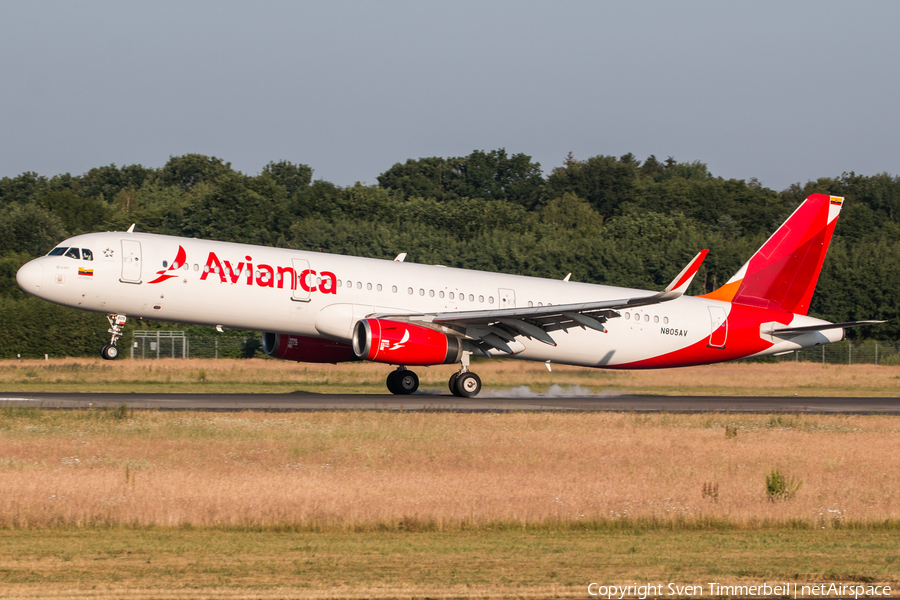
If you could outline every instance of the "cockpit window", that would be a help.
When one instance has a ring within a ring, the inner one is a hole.
[[[48,256],[58,256],[63,255],[68,248],[64,247],[58,247],[51,250],[48,254]]]
[[[83,249],[81,250],[82,254],[82,259],[86,261],[92,261],[93,259],[93,255],[90,249]]]
[[[74,258],[75,259],[79,259],[80,257],[79,249],[72,247],[74,248],[69,248],[67,252],[65,254],[66,257]]]

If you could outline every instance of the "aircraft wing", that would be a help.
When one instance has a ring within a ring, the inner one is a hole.
[[[460,311],[420,314],[398,315],[394,314],[374,315],[369,317],[418,322],[428,322],[454,329],[463,336],[486,346],[513,354],[508,344],[520,336],[534,339],[550,345],[557,346],[549,332],[579,327],[605,332],[604,324],[608,319],[620,316],[616,310],[657,304],[673,300],[683,295],[709,251],[703,249],[662,292],[629,298],[579,303],[470,311]]]

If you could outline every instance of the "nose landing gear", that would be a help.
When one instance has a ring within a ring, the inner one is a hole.
[[[111,335],[111,342],[101,348],[101,357],[106,360],[114,360],[118,357],[119,353],[116,343],[123,333],[123,328],[127,319],[126,315],[114,314],[106,314],[107,318],[110,324],[110,328],[108,331]]]

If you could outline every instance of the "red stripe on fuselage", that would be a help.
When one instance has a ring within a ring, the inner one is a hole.
[[[724,327],[728,327],[725,348],[709,347],[709,336],[687,347],[655,357],[629,363],[605,366],[605,368],[636,369],[667,368],[689,366],[734,360],[753,355],[772,347],[773,343],[760,338],[760,324],[774,322],[786,325],[790,324],[794,317],[792,313],[737,304],[732,304]]]

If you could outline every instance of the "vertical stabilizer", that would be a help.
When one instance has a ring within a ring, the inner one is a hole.
[[[844,198],[822,194],[813,194],[808,197],[785,222],[724,286],[702,297],[768,308],[778,308],[797,314],[806,315]]]

